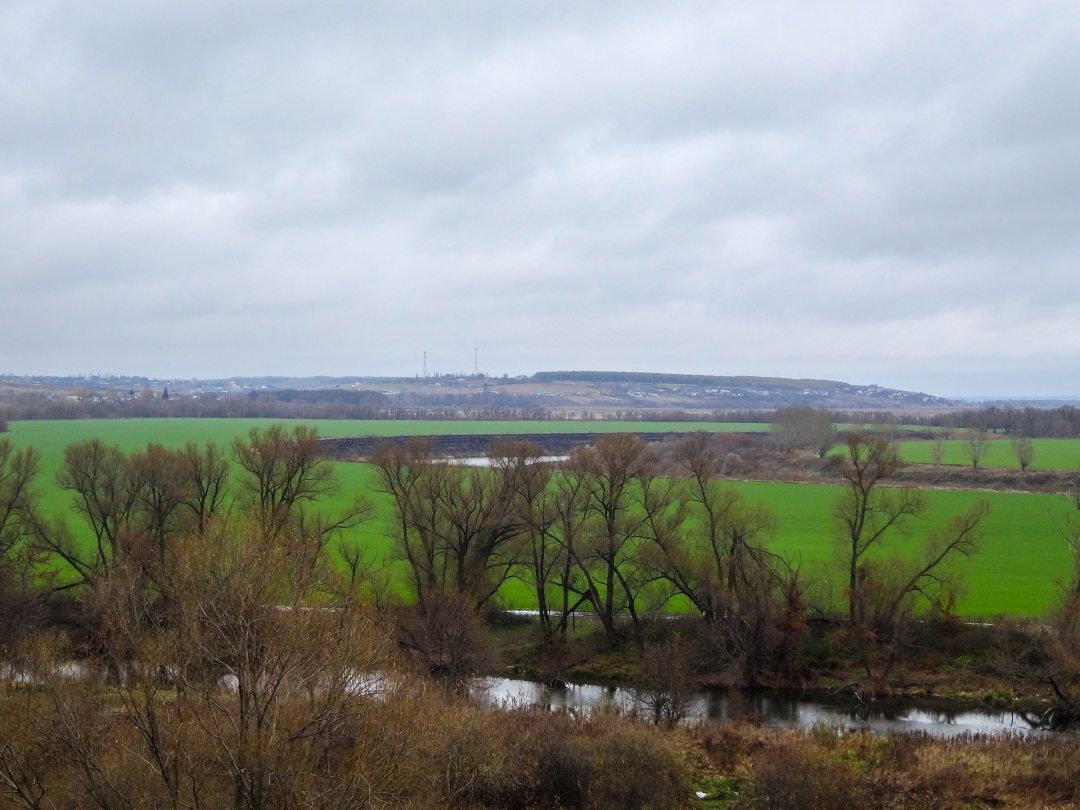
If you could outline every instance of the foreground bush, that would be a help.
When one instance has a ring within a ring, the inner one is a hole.
[[[831,810],[921,810],[925,808],[1073,808],[1080,799],[1080,739],[1067,736],[1024,737],[966,735],[946,741],[919,734],[884,738],[858,732],[844,733],[825,725],[809,731],[766,729],[747,726],[701,727],[689,733],[694,747],[691,757],[698,772],[715,774],[705,782],[716,785],[734,810]]]
[[[618,717],[577,718],[538,710],[485,709],[430,682],[395,675],[396,686],[379,694],[334,697],[334,685],[321,695],[318,686],[277,701],[263,726],[258,715],[268,704],[253,705],[253,725],[238,725],[245,698],[225,688],[203,694],[198,707],[174,691],[103,683],[96,675],[0,689],[0,807],[141,808],[357,808],[380,807],[507,808],[664,808],[684,806],[693,796],[687,771],[664,734]],[[325,712],[332,704],[348,710]]]

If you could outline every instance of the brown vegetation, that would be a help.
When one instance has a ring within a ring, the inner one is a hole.
[[[59,477],[93,542],[77,544],[66,522],[42,520],[34,495],[37,455],[0,439],[0,660],[14,680],[0,687],[0,805],[29,808],[544,807],[676,807],[690,802],[690,770],[738,787],[732,807],[912,807],[1014,802],[1024,788],[1047,806],[1075,801],[1075,766],[1039,741],[879,741],[826,729],[806,734],[745,729],[678,731],[693,686],[703,677],[739,685],[798,682],[812,667],[844,680],[859,663],[874,690],[887,691],[894,669],[940,629],[912,620],[927,605],[945,620],[951,606],[945,565],[973,551],[984,511],[962,514],[902,562],[882,566],[878,548],[923,509],[918,496],[880,486],[900,469],[894,449],[881,437],[850,435],[838,471],[848,485],[836,508],[849,582],[847,620],[808,624],[808,594],[796,567],[769,551],[770,512],[741,499],[721,480],[727,453],[702,436],[687,437],[669,457],[685,475],[668,479],[660,454],[631,435],[614,435],[574,454],[562,475],[539,461],[539,449],[518,442],[494,447],[489,468],[458,467],[435,461],[422,441],[381,451],[378,474],[395,507],[397,549],[410,571],[415,603],[387,609],[375,564],[361,548],[345,547],[331,564],[331,540],[368,514],[364,500],[328,519],[315,508],[336,486],[311,432],[277,427],[253,432],[232,448],[235,477],[214,445],[172,451],[152,445],[129,455],[91,440],[68,447]],[[574,651],[570,617],[583,607],[595,618],[604,653],[630,662],[642,725],[615,716],[574,717],[530,710],[493,711],[472,700],[464,678],[496,664],[484,613],[509,575],[530,583],[545,608],[536,644],[558,678]],[[1001,636],[995,667],[1011,677],[1053,690],[1053,723],[1075,720],[1080,691],[1077,587],[1047,626]],[[676,595],[699,608],[700,615],[681,623],[651,622],[648,614]]]
[[[1075,807],[1080,798],[1080,743],[1075,739],[1011,736],[989,737],[967,735],[944,741],[920,734],[879,738],[862,732],[843,733],[827,725],[809,730],[768,730],[741,725],[695,729],[687,746],[699,769],[714,774],[702,782],[719,805],[739,810],[774,808],[781,810],[878,810],[882,808],[908,810],[992,807],[1037,809]]]

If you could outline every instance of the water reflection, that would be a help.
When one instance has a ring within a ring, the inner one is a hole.
[[[844,729],[863,729],[879,735],[912,732],[924,732],[936,737],[949,738],[965,734],[1038,733],[1018,713],[1002,711],[953,711],[914,702],[892,702],[856,707],[839,703],[834,704],[784,695],[711,691],[698,693],[692,701],[690,717],[700,722],[719,723],[735,720],[749,720],[767,727],[786,728],[809,728],[822,723]],[[580,712],[614,709],[625,712],[635,708],[633,691],[621,688],[577,683],[555,688],[531,681],[503,678],[488,678],[483,680],[485,698],[493,705],[545,706],[553,710]]]
[[[443,460],[448,463],[456,465],[478,467],[486,467],[491,466],[492,459],[484,455],[477,457],[468,457],[448,458]],[[556,463],[565,461],[570,457],[566,455],[547,455],[537,457],[531,461],[537,463]]]

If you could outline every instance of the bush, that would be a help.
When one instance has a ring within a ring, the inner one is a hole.
[[[634,694],[635,702],[654,725],[663,724],[671,728],[689,715],[696,686],[694,675],[694,655],[689,643],[677,634],[662,643],[647,645],[642,658],[641,672]]]
[[[452,681],[472,676],[491,667],[492,656],[486,626],[467,598],[459,594],[435,592],[429,595],[423,608],[417,606],[406,609],[399,620],[399,633],[404,646],[416,654],[423,669]]]
[[[600,808],[618,807],[633,810],[640,808],[672,808],[686,805],[691,795],[689,777],[682,763],[664,742],[657,732],[621,721],[599,721],[601,733],[589,741],[588,747],[595,775],[589,790],[589,807]]]
[[[781,810],[854,810],[877,807],[865,782],[850,764],[823,756],[802,746],[788,745],[772,751],[768,757],[758,759],[753,766],[755,786],[748,804],[739,805],[747,808],[766,807]]]
[[[578,808],[586,806],[589,788],[596,776],[594,765],[581,739],[577,722],[568,716],[530,710],[510,713],[523,722],[515,724],[530,731],[528,743],[535,756],[536,772],[533,800],[537,806],[553,806],[565,808]]]

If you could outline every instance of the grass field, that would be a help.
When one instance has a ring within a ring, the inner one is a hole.
[[[363,436],[517,434],[527,433],[584,432],[686,432],[700,430],[719,432],[745,432],[766,430],[769,425],[749,423],[574,421],[538,422],[528,421],[304,420],[185,418],[152,418],[142,419],[50,420],[12,422],[6,436],[17,446],[35,446],[43,456],[40,480],[49,508],[57,507],[59,492],[51,486],[63,458],[63,448],[73,442],[95,437],[126,452],[131,452],[153,442],[169,447],[182,447],[188,440],[200,443],[214,441],[227,450],[234,438],[245,435],[251,428],[264,428],[274,423],[314,425],[322,437]]]
[[[1046,439],[1033,439],[1034,456],[1030,469],[1053,470],[1080,470],[1080,439]],[[1019,465],[1010,440],[1006,437],[990,439],[979,466],[1018,469]],[[899,441],[901,454],[905,461],[913,463],[932,464],[932,443],[928,440]],[[967,441],[954,439],[944,442],[943,448],[942,463],[949,465],[970,466]]]
[[[988,617],[998,614],[1039,616],[1055,603],[1071,570],[1070,552],[1060,532],[1073,506],[1062,496],[1024,493],[978,493],[965,491],[929,490],[929,510],[924,520],[914,526],[910,536],[895,535],[882,549],[889,555],[902,555],[950,516],[960,513],[981,497],[989,501],[991,509],[978,555],[958,563],[965,583],[958,610],[971,617]],[[844,588],[833,569],[836,560],[835,525],[831,515],[842,489],[833,485],[756,482],[735,482],[735,486],[745,498],[767,504],[776,513],[779,525],[771,547],[801,566],[804,574],[828,591],[830,579],[838,579],[831,589],[838,599]],[[376,476],[370,464],[336,464],[341,490],[337,500],[343,507],[355,491],[366,492],[376,507],[375,519],[368,526],[357,529],[354,539],[381,556],[392,549],[385,530],[392,518],[389,500],[374,491]],[[518,582],[510,582],[502,594],[509,607],[528,608],[536,606],[527,588]]]
[[[991,503],[991,514],[985,526],[985,539],[978,555],[963,565],[966,591],[958,606],[965,615],[984,617],[996,614],[1039,615],[1055,601],[1070,570],[1069,551],[1059,531],[1073,507],[1063,496],[1019,493],[980,493],[938,490],[929,492],[930,511],[923,525],[911,535],[913,541],[981,496]],[[9,435],[18,446],[34,445],[43,453],[43,468],[39,484],[45,508],[55,515],[70,512],[69,496],[52,485],[66,443],[96,436],[129,452],[153,440],[169,446],[212,440],[225,444],[255,426],[264,427],[274,420],[163,419],[159,420],[99,420],[13,423]],[[777,513],[779,524],[773,547],[801,564],[804,574],[823,585],[834,578],[829,565],[835,559],[834,528],[831,513],[842,489],[831,485],[741,482],[734,485],[749,499],[765,502]],[[350,541],[361,542],[381,556],[391,549],[385,529],[391,517],[389,500],[375,492],[374,468],[364,464],[336,463],[340,492],[328,506],[347,504],[357,492],[365,492],[377,508],[373,521],[353,531]],[[378,429],[382,435],[447,432],[487,432],[494,423],[321,421],[316,424],[322,435],[358,435]],[[598,430],[601,424],[640,430],[699,430],[698,423],[672,423],[659,428],[656,423],[521,423],[495,423],[504,431],[567,428]],[[518,583],[510,583],[504,595],[512,607],[530,607],[528,591]],[[890,552],[901,553],[908,540],[898,536],[891,541]],[[923,443],[904,443],[905,453]],[[1036,462],[1044,448],[1036,444]],[[708,427],[731,428],[709,422]],[[1003,450],[1012,452],[1006,441]]]

